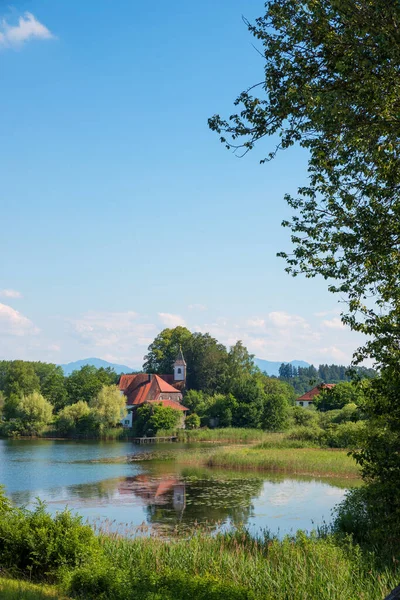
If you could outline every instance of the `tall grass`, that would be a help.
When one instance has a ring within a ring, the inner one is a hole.
[[[359,477],[359,468],[353,459],[347,455],[346,451],[311,448],[299,448],[295,449],[279,448],[253,448],[226,448],[218,449],[210,455],[207,461],[207,465],[229,468],[285,472],[302,475],[323,475],[331,477]]]
[[[302,532],[298,532],[295,538],[252,540],[245,532],[213,537],[202,534],[195,535],[189,539],[168,541],[152,538],[139,538],[132,541],[112,539],[108,537],[101,538],[107,565],[98,570],[88,567],[76,570],[66,582],[66,586],[70,593],[87,600],[97,598],[99,581],[107,587],[107,593],[104,597],[113,600],[122,600],[126,598],[168,600],[289,600],[353,600],[357,599],[380,600],[396,585],[399,573],[395,569],[378,571],[369,556],[363,556],[358,548],[351,545],[338,545],[333,538],[306,537]]]
[[[46,585],[38,585],[23,581],[12,580],[5,578],[0,578],[0,596],[1,600],[61,600],[66,596],[61,596],[55,587],[51,587]]]
[[[202,441],[228,443],[240,443],[261,442],[266,436],[265,432],[259,429],[231,428],[210,429],[204,428],[203,429],[191,430],[180,430],[178,434],[179,438],[179,441],[192,442]]]

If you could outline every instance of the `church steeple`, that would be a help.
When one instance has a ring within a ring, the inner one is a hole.
[[[186,363],[183,354],[182,349],[180,346],[179,351],[179,352],[173,366],[174,370],[174,380],[177,381],[185,381],[186,379]]]

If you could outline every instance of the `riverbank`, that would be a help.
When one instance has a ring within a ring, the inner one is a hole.
[[[209,448],[211,447],[163,450],[140,454],[127,458],[113,459],[113,463],[119,460],[131,462],[164,461],[172,461],[180,465],[187,465],[203,467],[219,467],[231,470],[248,470],[309,476],[315,477],[342,478],[360,478],[360,470],[353,458],[348,455],[347,451],[339,450],[312,448],[261,448],[254,446],[233,445],[235,446]]]

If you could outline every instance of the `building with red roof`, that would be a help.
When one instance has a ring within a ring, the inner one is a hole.
[[[324,389],[330,389],[336,386],[333,384],[327,384],[323,383],[316,386],[295,400],[296,406],[307,407],[313,406],[315,397]]]
[[[182,391],[184,387],[186,379],[186,364],[183,357],[181,349],[174,365],[174,374],[161,375],[144,373],[139,373],[126,375],[122,375],[119,382],[119,390],[126,396],[128,413],[123,422],[124,427],[131,427],[134,416],[137,408],[145,403],[158,403],[171,408],[181,411],[183,417],[188,409],[182,404]]]

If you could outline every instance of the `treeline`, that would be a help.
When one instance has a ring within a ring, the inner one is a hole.
[[[109,427],[114,427],[119,424],[125,409],[125,402],[117,387],[118,376],[112,369],[96,368],[92,366],[85,366],[65,377],[61,367],[50,363],[17,361],[0,361],[0,432],[4,435],[41,435],[47,431],[62,435],[88,434],[99,435]]]
[[[279,379],[290,384],[295,390],[297,395],[302,395],[311,388],[322,383],[331,383],[348,382],[357,379],[371,379],[376,376],[376,372],[373,368],[360,367],[350,368],[343,365],[327,364],[320,364],[317,369],[313,364],[309,367],[296,367],[289,363],[282,363],[279,369]]]

